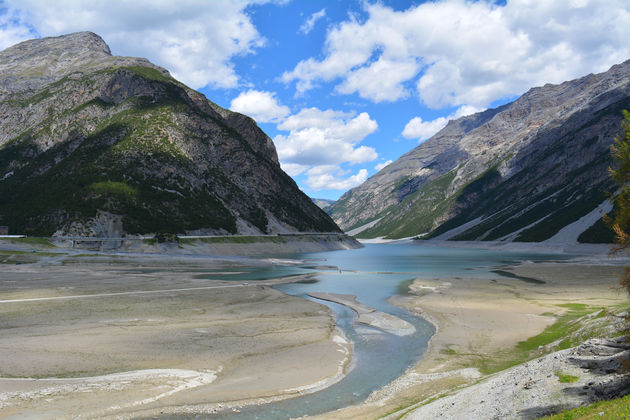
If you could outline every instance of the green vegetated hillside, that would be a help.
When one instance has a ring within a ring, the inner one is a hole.
[[[614,193],[616,188],[609,178],[608,168],[611,164],[610,147],[620,128],[623,109],[630,108],[630,61],[613,67],[607,72],[563,83],[534,88],[512,103],[453,121],[438,133],[369,179],[362,185],[349,191],[327,210],[342,228],[364,238],[380,237],[401,238],[422,235],[427,238],[462,240],[494,240],[536,242],[548,240],[562,242],[612,242],[612,233],[600,218],[612,208],[606,193]],[[371,222],[372,227],[357,230]]]
[[[339,231],[335,223],[300,191],[294,181],[280,169],[273,143],[249,117],[222,109],[171,77],[168,72],[143,59],[112,56],[106,44],[95,34],[84,32],[60,37],[27,41],[0,52],[0,167],[0,225],[8,225],[11,232],[46,236],[54,234],[106,235],[126,233],[185,232],[223,233],[270,233],[278,231]]]

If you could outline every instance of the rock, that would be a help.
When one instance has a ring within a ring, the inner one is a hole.
[[[622,119],[621,110],[630,106],[630,61],[626,61],[601,74],[591,75],[557,85],[550,84],[532,89],[511,103],[451,121],[441,131],[374,175],[361,185],[347,192],[326,210],[345,231],[375,223],[357,235],[367,238],[385,236],[389,238],[410,237],[427,233],[440,239],[473,240],[498,240],[536,242],[547,240],[564,242],[575,241],[610,208],[604,192],[613,189],[607,169],[610,164],[610,146],[619,132]],[[597,235],[600,230],[593,230],[581,237],[583,241],[613,239]],[[555,237],[565,227],[587,215],[586,219]]]
[[[250,234],[296,232],[340,232],[335,223],[304,194],[290,177],[281,170],[273,142],[249,117],[223,109],[171,77],[168,71],[142,58],[112,56],[108,45],[95,33],[82,32],[63,36],[30,40],[0,51],[0,224],[9,226],[12,232],[39,236],[70,235],[100,236],[165,232],[185,234]]]
[[[596,340],[590,340],[583,345],[572,349],[564,350],[536,359],[536,363],[529,362],[489,376],[475,384],[458,390],[449,395],[434,400],[404,415],[404,419],[422,419],[442,417],[456,419],[521,418],[526,419],[537,418],[605,399],[617,398],[630,393],[630,377],[629,373],[603,372],[597,367],[579,372],[576,364],[585,348],[602,344]],[[578,377],[575,383],[562,383],[555,377],[557,372],[564,372]],[[610,356],[592,356],[593,367],[609,363]],[[624,352],[619,350],[618,357]],[[484,396],[483,400],[479,400],[480,395]]]

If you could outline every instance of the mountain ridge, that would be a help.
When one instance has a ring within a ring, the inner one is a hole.
[[[380,237],[397,238],[428,234],[434,236],[479,218],[479,222],[452,239],[539,241],[550,239],[560,228],[593,210],[606,199],[604,191],[614,189],[606,171],[610,161],[609,147],[620,126],[622,109],[630,106],[630,61],[626,61],[603,73],[590,75],[556,85],[549,84],[531,89],[513,102],[449,122],[440,132],[410,151],[359,186],[347,192],[327,211],[344,230],[349,231],[379,219],[373,226],[358,233],[359,237]],[[601,229],[594,240],[603,241]],[[569,215],[565,224],[561,217],[563,212]]]
[[[203,234],[253,234],[302,231],[339,232],[338,226],[314,204],[280,168],[273,141],[249,117],[223,109],[172,77],[168,71],[142,58],[113,56],[104,40],[89,31],[80,33],[25,41],[0,52],[0,185],[0,222],[14,232],[47,236],[55,234],[101,235],[163,232]]]

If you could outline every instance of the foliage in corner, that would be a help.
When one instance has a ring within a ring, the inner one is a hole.
[[[616,137],[614,143],[611,147],[611,154],[615,165],[609,169],[612,178],[619,185],[620,191],[618,195],[614,198],[617,210],[614,215],[614,218],[608,218],[608,222],[615,233],[615,239],[616,247],[612,250],[615,252],[630,248],[630,203],[630,112],[623,110],[624,119],[621,126],[622,131],[620,135]],[[625,267],[624,274],[620,281],[621,285],[630,293],[630,267]]]

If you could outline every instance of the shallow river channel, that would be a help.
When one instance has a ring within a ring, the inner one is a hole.
[[[434,331],[434,327],[426,321],[388,303],[387,299],[393,295],[406,293],[407,285],[413,278],[460,278],[464,282],[466,277],[498,278],[501,274],[492,272],[504,266],[526,261],[540,262],[566,260],[566,255],[524,253],[458,248],[445,248],[412,243],[395,244],[367,244],[363,249],[282,256],[284,262],[271,266],[234,269],[235,274],[222,273],[223,279],[244,282],[301,274],[316,273],[312,281],[275,286],[286,293],[312,300],[306,293],[324,292],[356,295],[360,302],[373,308],[399,317],[413,324],[417,330],[414,334],[401,337],[359,324],[353,325],[355,315],[352,310],[333,302],[317,301],[330,307],[335,311],[337,324],[354,344],[354,366],[344,379],[324,390],[282,401],[259,406],[244,407],[237,413],[231,411],[213,416],[206,414],[187,418],[282,419],[318,414],[361,402],[373,391],[392,381],[421,358]]]

